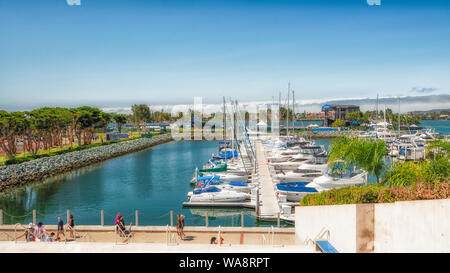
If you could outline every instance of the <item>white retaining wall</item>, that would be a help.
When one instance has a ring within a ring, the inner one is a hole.
[[[375,227],[374,231],[375,237],[375,252],[450,252],[450,199],[444,199],[442,200],[435,200],[399,202],[384,204],[376,204],[374,212],[375,222]]]
[[[329,242],[340,252],[356,252],[356,205],[336,205],[334,206],[313,206],[303,207],[299,206],[295,207],[295,211],[296,217],[295,221],[296,239],[299,244],[303,244],[307,238],[314,240],[318,236],[320,232],[326,229],[329,230]],[[322,239],[326,238],[326,233],[324,235]]]
[[[437,200],[408,201],[383,204],[374,204],[373,224],[369,224],[369,232],[374,232],[373,240],[374,252],[450,252],[450,199]],[[299,244],[303,244],[306,238],[314,239],[324,227],[330,231],[330,243],[340,252],[357,252],[357,234],[364,234],[367,224],[358,226],[356,219],[357,204],[351,205],[296,207],[296,239]]]

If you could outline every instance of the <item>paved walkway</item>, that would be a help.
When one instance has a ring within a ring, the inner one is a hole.
[[[270,236],[268,232],[227,232],[221,231],[221,235],[224,239],[224,244],[241,245],[263,245],[263,235],[267,241]],[[187,229],[184,231],[186,236],[184,240],[180,239],[177,235],[174,228],[170,234],[174,237],[173,242],[179,244],[209,244],[212,237],[219,238],[218,231],[194,231]],[[109,242],[115,243],[116,241],[121,242],[121,238],[116,235],[112,226],[109,230],[85,230],[79,232],[80,237],[75,240],[78,242],[100,242],[104,243]],[[134,242],[139,243],[146,243],[167,244],[167,233],[164,231],[141,231],[132,229],[132,233],[134,234]],[[275,229],[274,240],[275,244],[282,245],[295,245],[295,233],[277,233]],[[10,230],[5,230],[0,232],[0,242],[9,241],[14,241],[14,238],[23,234],[23,230],[14,234],[14,231]],[[24,237],[18,238],[17,242],[25,243]],[[55,229],[46,228],[50,232],[55,232]]]
[[[81,242],[59,243],[43,243],[39,242],[29,243],[22,242],[18,243],[10,242],[0,242],[0,253],[103,253],[101,252],[113,253],[187,253],[191,252],[196,253],[202,252],[215,253],[270,253],[274,252],[279,253],[309,253],[316,252],[314,248],[294,245],[288,246],[269,246],[247,245],[221,245],[199,244],[189,244],[169,245],[158,243],[134,243],[126,244],[104,243]]]
[[[276,220],[280,211],[270,172],[268,167],[268,163],[266,157],[264,153],[264,149],[261,142],[257,141],[255,144],[256,149],[256,156],[258,167],[258,176],[261,188],[260,189],[260,217],[265,218],[269,220]]]
[[[186,236],[184,240],[180,239],[174,231],[169,238],[174,238],[170,241],[167,240],[168,236],[167,232],[163,232],[157,227],[135,227],[139,230],[133,231],[134,239],[127,244],[124,244],[122,238],[115,235],[113,227],[93,228],[89,229],[86,226],[84,231],[79,232],[80,237],[75,240],[48,243],[44,242],[26,242],[23,237],[14,242],[14,236],[19,236],[21,232],[14,233],[10,228],[3,227],[0,231],[0,253],[52,252],[50,253],[71,252],[181,252],[210,252],[249,253],[280,252],[315,252],[314,248],[296,244],[294,233],[281,231],[273,235],[273,245],[272,242],[272,236],[266,232],[252,230],[260,228],[251,228],[252,232],[238,232],[234,231],[222,232],[220,236],[224,238],[224,245],[209,245],[211,237],[219,237],[217,231],[193,231],[202,227],[191,227],[192,230],[187,229],[185,232]],[[48,230],[53,231],[52,225]],[[155,229],[159,231],[147,231]]]

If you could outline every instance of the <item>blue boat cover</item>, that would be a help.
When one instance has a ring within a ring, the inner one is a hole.
[[[285,182],[277,184],[279,185],[293,187],[305,186],[306,185],[310,183],[311,182]]]
[[[247,186],[249,185],[239,182],[230,182],[227,184],[234,186]]]
[[[202,181],[215,180],[219,180],[220,176],[215,176],[207,175],[209,176],[205,176],[197,177],[197,181]]]
[[[212,186],[210,187],[198,189],[196,189],[192,192],[195,194],[200,194],[204,192],[220,192],[220,189],[216,187]]]
[[[215,155],[214,154],[213,159],[229,159],[233,157],[233,153],[234,155],[234,157],[238,157],[238,153],[235,149],[233,152],[229,151],[223,152],[225,151],[221,151],[217,154],[219,155]]]
[[[277,184],[277,189],[283,191],[303,192],[318,192],[315,188],[309,187],[305,187],[305,184],[302,185],[301,183],[306,183],[304,182],[291,182],[289,183],[283,183]]]

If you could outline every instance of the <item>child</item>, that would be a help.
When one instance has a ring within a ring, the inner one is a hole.
[[[53,239],[55,235],[55,234],[56,233],[52,232],[51,231],[50,236],[47,236],[46,241],[47,242],[53,242],[54,239]]]

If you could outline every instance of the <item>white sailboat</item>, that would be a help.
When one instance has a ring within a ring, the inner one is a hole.
[[[310,187],[315,188],[318,190],[327,190],[335,188],[341,188],[350,186],[361,185],[365,184],[367,180],[367,172],[362,172],[358,173],[354,173],[347,177],[337,178],[333,177],[328,174],[323,175],[314,179],[311,183],[308,184],[304,187]]]
[[[214,186],[209,187],[197,189],[193,191],[188,193],[189,201],[192,202],[235,202],[244,201],[251,198],[250,194],[247,193],[220,189]]]

